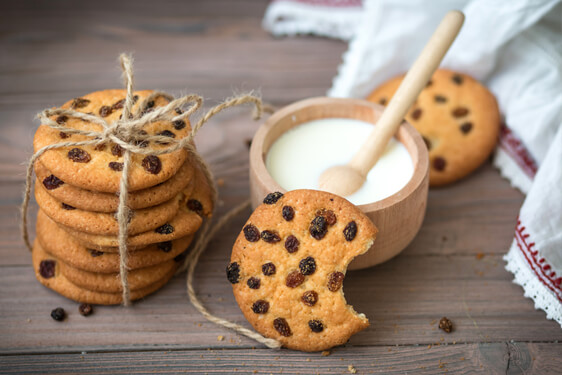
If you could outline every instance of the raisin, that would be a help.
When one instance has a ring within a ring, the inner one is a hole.
[[[161,226],[155,229],[154,231],[159,234],[166,234],[164,235],[170,234],[174,232],[174,228],[171,224],[167,223],[166,223]]]
[[[451,333],[453,329],[453,325],[451,321],[446,317],[442,317],[439,323],[439,328],[446,332],[447,333]]]
[[[252,306],[252,311],[257,314],[264,314],[268,312],[269,308],[269,304],[267,301],[261,300],[257,300]]]
[[[312,332],[318,333],[322,332],[324,328],[323,323],[319,320],[310,320],[308,323],[308,325]]]
[[[110,162],[108,165],[110,169],[114,170],[115,171],[122,171],[124,167],[124,164],[120,162]]]
[[[289,206],[283,206],[282,210],[282,214],[283,218],[287,221],[289,221],[293,220],[294,216],[294,211],[293,207]]]
[[[280,241],[281,241],[281,239],[278,233],[273,231],[265,230],[261,232],[261,237],[265,242],[270,243],[276,243]]]
[[[153,108],[155,106],[155,102],[153,101],[149,101],[148,103],[147,101],[146,108]]]
[[[461,132],[464,134],[465,134],[469,133],[472,129],[473,126],[471,122],[465,122],[467,123],[463,123],[460,127]]]
[[[183,114],[183,112],[181,108],[176,108],[174,109],[177,114],[179,115]]]
[[[51,316],[54,320],[58,321],[62,321],[65,319],[66,315],[65,311],[63,308],[59,307],[51,311]]]
[[[333,272],[329,275],[328,280],[327,286],[330,291],[334,292],[338,291],[341,287],[345,276],[343,273],[336,271],[334,272]]]
[[[327,231],[327,223],[326,219],[322,216],[316,216],[311,222],[309,229],[309,231],[312,237],[318,240],[321,240],[326,235]]]
[[[111,151],[112,155],[120,157],[123,155],[124,151],[124,150],[120,145],[116,144],[115,144],[111,147]]]
[[[261,284],[261,280],[259,278],[253,277],[251,277],[247,280],[247,284],[249,288],[254,289],[259,289]]]
[[[430,140],[424,136],[422,136],[422,138],[429,152],[429,149],[430,151],[432,146]]]
[[[270,262],[262,265],[262,271],[265,276],[271,276],[275,274],[276,272],[276,266],[271,262]]]
[[[39,268],[39,272],[42,277],[46,279],[51,278],[55,275],[55,271],[56,261],[54,260],[44,260],[40,262]]]
[[[56,117],[56,121],[58,124],[62,124],[64,123],[68,120],[68,116],[64,115],[63,115]]]
[[[197,213],[200,214],[203,212],[203,207],[201,203],[198,200],[194,199],[189,199],[186,204],[188,209]]]
[[[109,116],[112,112],[112,108],[108,106],[103,106],[99,109],[99,113],[101,117],[105,117]]]
[[[239,282],[240,274],[240,268],[238,263],[236,262],[232,262],[234,263],[229,264],[226,269],[226,273],[228,281],[232,284],[235,284]]]
[[[134,140],[134,144],[139,147],[142,148],[144,148],[148,146],[149,142],[146,140],[140,140],[136,139],[138,140]],[[146,131],[142,130],[141,129],[138,133],[139,135],[143,135],[144,136],[148,134]]]
[[[276,318],[273,322],[274,327],[282,336],[287,337],[291,336],[292,334],[290,327],[286,319],[282,318]]]
[[[421,116],[422,114],[422,110],[418,108],[419,109],[415,109],[412,113],[412,115],[411,115],[413,120],[418,120]]]
[[[157,248],[162,251],[166,253],[170,252],[172,249],[172,242],[170,241],[164,241],[166,242],[161,242],[157,244]]]
[[[61,131],[59,134],[60,138],[62,139],[66,139],[70,137],[70,135],[66,133]]]
[[[84,163],[88,163],[91,159],[90,154],[85,151],[79,148],[73,148],[67,153],[68,158],[75,162]]]
[[[300,243],[298,239],[294,236],[293,235],[289,235],[286,239],[285,244],[285,249],[290,253],[294,253],[297,251],[298,251]]]
[[[57,188],[64,184],[64,182],[53,175],[50,175],[43,180],[43,184],[47,190],[52,190]]]
[[[355,221],[350,221],[344,229],[343,232],[344,236],[347,241],[351,241],[356,237],[357,231],[357,225]]]
[[[164,130],[156,134],[158,135],[173,138],[175,138],[176,134],[169,130]]]
[[[157,174],[161,171],[162,167],[161,161],[160,160],[157,156],[153,155],[147,155],[142,161],[142,165],[144,169],[148,172],[152,174]]]
[[[260,238],[260,232],[257,227],[251,224],[247,224],[243,229],[244,235],[246,239],[250,242],[257,242]]]
[[[106,144],[104,143],[99,143],[95,145],[94,148],[97,151],[101,151],[105,150],[106,146]]]
[[[82,108],[87,106],[90,102],[90,100],[82,98],[75,98],[72,103],[71,106],[72,109]]]
[[[431,86],[433,84],[432,80],[429,80],[426,85],[425,87],[427,88]]]
[[[268,204],[273,204],[277,202],[283,195],[282,193],[278,192],[274,192],[269,194],[264,198],[263,203]]]
[[[434,98],[435,102],[439,103],[443,103],[447,102],[447,98],[441,95],[435,95]]]
[[[180,119],[181,120],[177,120],[173,121],[173,127],[177,130],[185,129],[186,125],[185,121]]]
[[[114,103],[111,108],[113,110],[122,109],[124,106],[125,102],[125,98]]]
[[[387,99],[383,97],[384,98],[382,98],[379,100],[379,104],[383,105],[384,107],[387,103]]]
[[[460,85],[463,83],[463,77],[459,75],[453,75],[452,78],[452,80],[455,84]]]
[[[432,164],[434,169],[438,171],[442,171],[445,169],[446,165],[446,160],[443,158],[438,156],[436,157],[435,157]]]
[[[458,107],[452,111],[452,115],[456,118],[458,118],[466,116],[469,112],[469,111],[467,108],[463,107]]]
[[[134,95],[133,98],[133,104],[137,102],[139,98],[139,97],[138,95]]]
[[[68,210],[75,210],[76,208],[63,202],[62,201],[61,205],[63,209]]]
[[[303,283],[305,279],[304,275],[299,271],[293,271],[287,275],[286,280],[286,286],[293,288],[297,287]]]
[[[313,306],[317,303],[318,299],[318,294],[314,291],[307,291],[302,295],[301,300],[305,305],[309,306]]]
[[[326,219],[326,223],[330,226],[334,225],[337,221],[337,217],[333,211],[323,208],[321,209],[316,211],[316,216],[321,216],[325,218]]]
[[[316,270],[316,263],[314,259],[314,258],[309,256],[309,257],[302,259],[299,264],[299,268],[301,273],[306,276],[308,275],[312,275]]]
[[[92,305],[85,303],[81,303],[78,308],[79,312],[82,316],[88,316],[92,314],[93,313],[93,309]]]
[[[100,251],[92,249],[88,250],[90,251],[90,255],[93,257],[97,257],[103,255],[104,253]]]

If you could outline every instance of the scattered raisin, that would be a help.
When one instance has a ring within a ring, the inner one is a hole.
[[[43,180],[43,184],[47,190],[52,190],[57,188],[64,184],[64,182],[53,175],[50,175]]]
[[[157,156],[153,155],[147,155],[142,161],[142,165],[144,169],[148,172],[152,174],[157,174],[161,171],[162,167],[161,161],[160,160]]]
[[[246,239],[250,242],[257,242],[260,238],[260,232],[258,228],[251,224],[247,224],[243,229],[244,235]]]
[[[451,333],[453,329],[453,323],[446,317],[442,317],[439,323],[439,328],[441,329],[447,333]]]
[[[64,123],[68,120],[68,116],[64,115],[63,115],[56,117],[56,121],[58,124],[62,124]]]
[[[264,314],[268,312],[269,308],[269,304],[267,301],[261,300],[257,300],[252,306],[252,311],[257,314]]]
[[[166,253],[167,253],[171,251],[173,246],[171,241],[164,241],[166,242],[161,242],[157,244],[157,248],[162,251]]]
[[[289,235],[286,239],[285,244],[285,249],[290,253],[294,253],[297,251],[298,251],[300,243],[298,239],[294,236],[293,235]]]
[[[465,134],[469,133],[472,129],[473,126],[471,122],[465,122],[467,123],[463,123],[460,127],[461,132],[464,134]]]
[[[227,278],[230,283],[235,284],[239,282],[240,274],[240,268],[238,263],[237,262],[233,262],[227,266],[226,271]]]
[[[122,171],[124,167],[124,164],[120,162],[110,162],[108,165],[110,169],[114,170],[115,171]]]
[[[466,116],[469,112],[469,111],[467,108],[463,107],[458,107],[452,111],[452,115],[456,118],[458,118]]]
[[[198,200],[194,199],[189,199],[186,204],[188,209],[197,213],[197,214],[201,214],[203,211],[203,207],[201,203]]]
[[[109,116],[112,112],[112,108],[108,106],[102,106],[99,111],[99,113],[101,117],[105,117]]]
[[[68,210],[75,210],[76,208],[63,202],[62,201],[61,205],[63,209]]]
[[[123,155],[124,151],[124,150],[120,145],[116,144],[115,144],[111,147],[111,151],[112,155],[120,157]]]
[[[271,276],[275,274],[276,272],[276,266],[271,262],[269,262],[262,265],[262,271],[265,276]]]
[[[459,75],[453,75],[452,78],[452,80],[455,84],[460,85],[463,83],[463,77]]]
[[[384,98],[382,98],[379,100],[379,104],[383,105],[384,107],[387,103],[387,99],[383,97]]]
[[[302,295],[301,300],[305,305],[309,306],[313,306],[317,303],[318,299],[318,294],[314,291],[310,290],[312,291],[307,291]]]
[[[302,259],[299,264],[299,268],[301,273],[306,276],[308,275],[312,275],[316,270],[316,263],[313,257],[309,256],[309,257]]]
[[[254,289],[259,289],[261,284],[261,280],[259,278],[253,277],[251,277],[247,280],[247,284],[249,288]]]
[[[326,235],[327,231],[327,223],[326,219],[322,216],[316,216],[311,222],[309,229],[309,231],[313,238],[320,240]]]
[[[432,164],[434,169],[438,171],[442,171],[445,169],[446,165],[446,160],[443,158],[438,156],[436,157],[435,157]]]
[[[42,277],[46,279],[53,277],[55,275],[55,271],[56,261],[54,260],[44,260],[40,262],[39,268],[39,272]]]
[[[85,151],[79,148],[73,148],[67,153],[68,158],[75,162],[84,163],[88,163],[91,159],[90,154]]]
[[[261,232],[261,237],[265,242],[270,243],[276,243],[280,241],[281,241],[281,239],[278,233],[274,231],[265,230]]]
[[[114,103],[111,108],[113,110],[122,109],[124,106],[125,102],[125,98],[122,99]]]
[[[174,228],[171,224],[167,223],[166,223],[161,226],[155,229],[155,232],[159,234],[166,234],[164,235],[170,234],[174,232]]]
[[[87,106],[90,102],[90,100],[89,99],[79,98],[75,98],[72,103],[71,106],[72,109],[82,108]]]
[[[337,271],[330,273],[328,280],[327,286],[330,291],[334,292],[338,291],[341,287],[345,276],[343,273]]]
[[[176,120],[172,122],[173,126],[176,130],[180,130],[186,127],[186,125],[185,121],[180,119],[181,120]]]
[[[344,229],[343,232],[344,236],[347,241],[351,241],[356,237],[357,231],[357,225],[355,221],[350,221]]]
[[[63,308],[59,307],[51,311],[51,316],[54,320],[58,321],[62,321],[65,319],[66,315],[65,311]]]
[[[424,136],[422,136],[422,138],[429,152],[429,149],[430,151],[432,146],[430,140]]]
[[[419,109],[415,109],[412,113],[412,115],[411,115],[413,120],[418,120],[421,116],[422,114],[422,110],[418,108]]]
[[[66,133],[61,131],[60,133],[59,131],[59,135],[61,139],[66,139],[70,137],[70,135]]]
[[[337,217],[333,211],[323,208],[321,209],[316,211],[316,215],[324,217],[326,219],[326,223],[330,226],[334,225],[337,221]]]
[[[282,214],[283,218],[287,221],[289,221],[293,220],[294,216],[294,211],[293,207],[289,206],[283,206],[282,210]]]
[[[292,334],[290,327],[286,319],[282,318],[276,318],[273,322],[274,327],[282,336],[287,337],[291,336]]]
[[[100,251],[92,249],[88,250],[90,251],[90,255],[93,257],[97,257],[103,255],[104,253]]]
[[[92,305],[85,303],[81,303],[78,308],[79,312],[82,316],[88,316],[92,314],[93,313],[93,309]]]
[[[312,332],[318,333],[322,332],[324,328],[323,323],[319,320],[311,320],[308,322],[309,328],[310,328]]]
[[[303,283],[305,279],[304,275],[299,271],[293,271],[287,275],[286,280],[286,286],[293,288],[297,287]]]
[[[268,204],[273,204],[277,202],[283,195],[282,193],[278,192],[274,192],[269,194],[264,198],[263,203]]]

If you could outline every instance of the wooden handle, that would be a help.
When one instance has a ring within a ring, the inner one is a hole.
[[[375,164],[384,151],[391,137],[395,134],[408,110],[438,67],[441,61],[459,32],[464,20],[464,14],[459,11],[450,11],[445,16],[432,36],[406,75],[381,117],[365,142],[354,156],[349,165],[365,176]]]

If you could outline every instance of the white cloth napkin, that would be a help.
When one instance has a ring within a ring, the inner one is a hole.
[[[479,0],[366,0],[356,19],[348,51],[343,55],[343,62],[329,92],[328,96],[364,98],[377,86],[389,78],[406,71],[413,62],[446,12],[451,9],[461,9],[465,14],[466,20],[462,30],[443,62],[443,67],[464,72],[483,82],[496,96],[505,120],[493,163],[511,183],[527,195],[520,211],[512,245],[504,258],[507,263],[506,268],[514,274],[514,281],[523,287],[525,296],[534,299],[536,309],[543,309],[549,319],[555,319],[562,327],[562,5],[559,0],[519,0],[501,1]],[[270,8],[282,3],[290,7],[292,1],[275,1]],[[301,0],[313,7],[316,0]],[[314,32],[314,28],[309,24],[305,32]],[[336,15],[340,10],[335,7],[330,11]],[[276,17],[283,19],[283,13],[278,13]],[[325,1],[320,1],[327,13]],[[318,30],[319,35],[327,35],[322,30]]]

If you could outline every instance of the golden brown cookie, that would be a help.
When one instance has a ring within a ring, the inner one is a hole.
[[[440,186],[459,180],[473,171],[486,160],[495,147],[499,133],[500,123],[499,109],[494,96],[487,88],[468,75],[443,69],[436,71],[427,86],[421,93],[406,116],[406,120],[414,126],[423,136],[429,151],[430,163],[430,186]],[[368,100],[385,106],[397,90],[404,76],[399,76],[388,81],[377,88],[369,95]]]
[[[285,193],[270,193],[251,215],[235,243],[232,251],[231,262],[227,268],[227,278],[232,283],[234,295],[245,317],[260,334],[280,341],[285,347],[305,351],[320,351],[345,343],[352,335],[366,328],[370,324],[365,316],[357,313],[346,303],[343,292],[343,282],[348,264],[355,257],[366,252],[374,242],[377,230],[371,221],[355,206],[343,198],[329,193],[310,190],[296,190]]]
[[[108,293],[96,292],[81,288],[69,281],[60,271],[60,265],[56,258],[46,253],[36,240],[33,247],[32,256],[33,265],[37,279],[41,284],[72,300],[83,303],[107,305],[114,305],[122,303],[122,293]],[[146,288],[131,291],[130,296],[131,300],[136,300],[144,297],[154,292],[166,284],[174,274],[173,269],[169,274]]]
[[[86,271],[98,273],[114,273],[119,272],[119,265],[120,259],[117,248],[111,248],[112,252],[103,252],[86,248],[63,230],[39,209],[36,228],[37,239],[44,250],[55,257],[63,260],[73,267]],[[189,246],[193,238],[192,234],[172,241],[166,241],[150,245],[135,251],[129,249],[128,264],[129,271],[158,264],[171,260],[183,253]]]
[[[116,144],[96,145],[56,148],[46,152],[38,159],[54,176],[67,183],[84,189],[114,193],[119,191],[123,159],[123,150]],[[128,180],[129,192],[151,187],[167,180],[177,173],[187,157],[187,151],[183,149],[170,153],[157,156],[137,154],[132,155]],[[98,114],[110,123],[119,119],[121,113],[126,90],[105,90],[88,94],[81,98],[76,98],[64,104],[62,108],[72,108],[81,112]],[[62,142],[74,142],[92,139],[81,135],[64,133],[45,125],[40,125],[34,137],[34,152],[46,146]],[[178,139],[187,136],[191,129],[185,120],[180,123],[165,121],[150,123],[142,129],[150,135],[163,135]],[[102,126],[93,123],[63,116],[55,120],[67,127],[91,131],[102,131]],[[132,112],[136,113],[141,102],[153,92],[147,90],[134,92],[138,98]],[[163,106],[168,103],[167,99],[160,97],[151,103],[151,107]],[[158,150],[170,146],[150,144],[151,148]]]
[[[45,167],[39,161],[35,163],[35,171],[38,179],[43,187],[47,188],[48,193],[58,200],[66,204],[86,211],[103,212],[116,212],[118,208],[119,198],[117,194],[99,192],[83,189],[66,183],[55,176]],[[127,206],[134,210],[155,206],[170,200],[182,191],[189,196],[193,189],[193,182],[194,168],[189,158],[182,166],[175,175],[161,184],[145,189],[135,191],[128,194]]]

